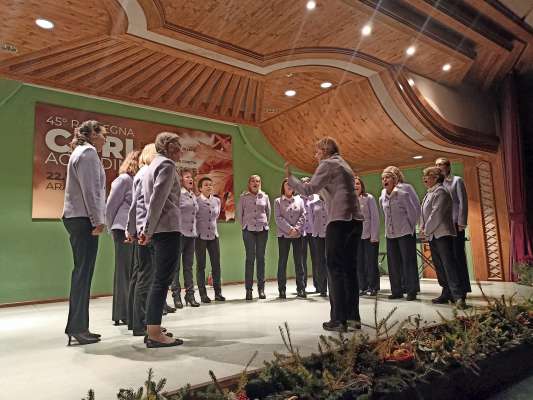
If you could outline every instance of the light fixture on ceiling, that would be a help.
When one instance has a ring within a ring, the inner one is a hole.
[[[334,85],[330,82],[322,82],[320,85],[321,88],[326,89],[331,87]]]
[[[39,18],[35,20],[36,25],[44,29],[53,29],[54,27],[54,23],[48,20]]]
[[[411,87],[415,85],[415,83],[413,79],[411,78],[410,78],[406,81],[408,81],[408,83]]]
[[[296,95],[296,91],[294,90],[287,90],[286,92],[285,90],[285,95],[288,97],[292,97]]]
[[[288,73],[287,72],[286,77],[291,78],[293,75],[293,73]]]
[[[369,36],[371,34],[372,30],[372,28],[370,24],[367,24],[362,28],[361,32],[363,36]]]
[[[309,10],[314,10],[316,7],[316,1],[311,0],[307,2],[306,7]]]
[[[442,67],[442,70],[446,72],[450,70],[451,69],[451,65],[448,63],[446,65],[445,63]]]
[[[416,160],[419,160],[423,158],[423,156],[421,155],[418,155],[411,157]]]
[[[414,46],[410,46],[406,49],[406,53],[409,57],[410,56],[414,55],[416,51],[416,47]]]

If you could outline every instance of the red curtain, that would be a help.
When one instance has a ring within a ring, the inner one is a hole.
[[[524,180],[523,149],[519,118],[514,75],[510,74],[505,79],[501,94],[501,127],[500,131],[503,151],[508,198],[508,206],[510,221],[510,231],[511,239],[510,254],[511,258],[509,276],[515,280],[516,276],[513,270],[513,266],[516,262],[533,260],[532,244],[529,235],[526,211],[526,198]]]

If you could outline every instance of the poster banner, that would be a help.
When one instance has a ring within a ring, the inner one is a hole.
[[[179,134],[183,152],[181,160],[177,163],[179,168],[189,168],[195,171],[196,181],[207,175],[213,180],[214,194],[221,199],[222,210],[220,221],[233,221],[235,213],[233,183],[232,145],[231,136],[205,131],[189,129],[74,109],[41,103],[37,103],[35,113],[32,219],[54,219],[61,218],[63,205],[66,170],[71,150],[69,146],[74,129],[86,120],[97,120],[106,127],[108,134],[101,156],[102,163],[106,172],[107,183],[106,188],[109,193],[111,182],[117,177],[118,169],[126,154],[133,150],[141,150],[145,145],[154,141],[158,133],[165,131]]]

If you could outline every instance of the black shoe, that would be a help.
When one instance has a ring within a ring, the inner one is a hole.
[[[413,301],[417,300],[417,295],[415,294],[408,294],[406,298],[407,301]]]
[[[367,295],[373,297],[377,296],[378,292],[377,290],[368,290],[367,293]]]
[[[431,300],[433,304],[447,304],[450,300],[449,298],[441,295],[441,296],[438,297]]]
[[[321,292],[319,296],[322,297],[327,297],[327,295],[328,297],[327,292]]]
[[[322,324],[324,330],[330,331],[343,332],[347,332],[347,325],[342,323],[338,321],[327,321]]]
[[[253,299],[253,293],[251,289],[247,289],[246,292],[246,298],[244,298],[248,301],[254,300]]]
[[[78,345],[84,345],[97,343],[101,339],[93,336],[90,336],[86,333],[81,333],[79,334],[67,334],[68,338],[68,346],[72,346],[72,338],[76,341]]]
[[[176,312],[176,308],[175,308],[171,306],[166,303],[165,304],[165,311],[168,313],[174,313]]]
[[[361,296],[366,295],[367,291],[368,290],[364,289],[359,291],[359,296]]]
[[[207,293],[206,295],[202,295],[200,296],[201,298],[201,302],[204,303],[211,303],[211,299],[207,296]]]
[[[101,334],[93,333],[89,331],[87,331],[86,334],[87,336],[96,338],[100,339],[101,338]]]
[[[266,296],[264,292],[264,288],[260,288],[259,290],[258,288],[258,295],[259,299],[266,299]]]
[[[200,305],[201,304],[197,302],[193,294],[190,295],[186,295],[185,298],[185,303],[186,305],[190,305],[192,307],[199,307]]]
[[[282,299],[286,299],[286,292],[285,290],[281,290],[280,288],[279,293],[279,298]]]
[[[175,308],[178,309],[183,309],[184,306],[182,302],[181,296],[178,296],[173,298]]]
[[[392,300],[395,299],[402,299],[403,297],[403,295],[396,295],[392,294],[387,297],[387,298]]]
[[[219,301],[222,302],[226,301],[226,298],[220,293],[215,293],[215,301]]]
[[[297,297],[302,298],[307,298],[307,294],[306,294],[305,290],[298,290],[297,293]]]
[[[173,342],[167,343],[160,342],[149,338],[146,338],[145,342],[147,348],[155,348],[172,347],[176,346],[181,345],[183,344],[183,340],[179,339],[175,339]]]
[[[114,321],[114,326],[127,325],[127,321],[125,320],[121,320],[117,321]]]

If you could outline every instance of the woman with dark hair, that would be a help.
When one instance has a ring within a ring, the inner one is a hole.
[[[95,343],[100,340],[100,335],[91,333],[89,329],[89,304],[91,283],[95,265],[98,248],[98,237],[103,231],[105,227],[105,194],[106,176],[101,162],[98,156],[105,142],[106,129],[97,121],[90,120],[82,123],[74,132],[74,138],[71,143],[72,151],[67,168],[63,216],[63,223],[68,232],[73,254],[74,264],[71,279],[68,320],[65,331],[68,337],[68,346],[74,338],[81,345]]]
[[[444,304],[450,301],[457,304],[458,308],[463,309],[467,307],[464,299],[465,291],[461,283],[458,264],[454,252],[454,239],[457,234],[453,219],[453,202],[450,193],[443,185],[444,175],[439,167],[429,167],[423,170],[423,181],[428,190],[422,202],[422,211],[420,221],[420,235],[429,241],[432,258],[435,265],[439,284],[442,288],[442,295],[431,301],[440,304]]]
[[[264,291],[265,281],[265,254],[268,237],[269,221],[271,208],[268,195],[261,190],[261,178],[257,175],[250,175],[248,182],[248,190],[241,194],[236,213],[236,217],[242,227],[243,239],[245,247],[246,258],[245,265],[245,278],[246,300],[253,300],[252,290],[253,288],[253,280],[254,264],[257,259],[257,280],[258,294],[260,299],[266,299]]]
[[[115,249],[115,265],[113,299],[112,318],[116,326],[122,323],[126,324],[128,319],[128,295],[130,279],[134,257],[134,245],[130,242],[126,240],[125,232],[128,219],[128,215],[132,200],[133,176],[138,172],[138,160],[140,153],[139,151],[132,151],[125,158],[119,169],[119,175],[112,183],[106,206],[106,224],[112,235]]]
[[[144,225],[141,229],[139,235],[139,245],[145,245],[153,241],[154,253],[155,272],[148,297],[146,317],[147,332],[146,345],[149,348],[177,346],[183,344],[182,340],[173,338],[163,332],[161,328],[161,321],[167,292],[176,267],[178,255],[176,250],[180,244],[180,213],[179,208],[180,184],[176,169],[176,163],[181,157],[181,148],[178,137],[175,133],[163,132],[156,136],[155,145],[158,153],[148,168],[143,178],[143,195],[146,205],[147,212]]]
[[[194,262],[195,240],[197,235],[196,224],[196,216],[198,212],[198,203],[194,191],[194,179],[192,170],[184,168],[180,170],[181,180],[181,192],[179,202],[179,208],[181,217],[180,222],[180,231],[181,235],[180,246],[178,250],[178,259],[176,271],[171,288],[174,301],[176,308],[183,308],[181,297],[181,286],[179,278],[180,267],[183,263],[183,274],[185,289],[185,304],[194,307],[199,307],[200,305],[196,300],[194,294],[193,266]]]
[[[328,221],[326,233],[326,254],[328,273],[328,281],[330,292],[331,316],[330,321],[324,322],[322,327],[326,330],[346,331],[348,326],[353,329],[361,329],[359,310],[357,272],[356,267],[358,243],[361,237],[363,216],[360,211],[354,183],[354,174],[351,168],[340,155],[338,145],[332,137],[325,137],[316,143],[316,159],[320,162],[309,183],[303,183],[291,174],[289,162],[285,164],[289,185],[298,192],[307,195],[320,193],[324,196],[328,212]]]
[[[287,177],[282,182],[281,189],[281,196],[275,199],[275,204],[274,208],[277,227],[278,245],[278,268],[277,275],[279,295],[280,299],[286,299],[286,270],[290,246],[292,245],[295,270],[296,275],[297,297],[306,298],[305,285],[306,276],[304,272],[302,260],[302,236],[303,226],[305,222],[305,207],[302,199],[298,196],[294,196],[294,190],[289,186]]]
[[[372,194],[366,192],[363,180],[358,175],[355,179],[355,187],[359,200],[360,208],[364,218],[363,223],[363,228],[358,255],[358,262],[357,264],[360,295],[366,294],[370,296],[375,296],[380,288],[380,282],[378,262],[379,244],[379,213],[377,203]]]
[[[213,279],[213,285],[215,294],[214,301],[226,301],[222,295],[221,282],[220,252],[219,237],[217,223],[221,210],[221,203],[219,198],[213,195],[213,182],[209,177],[205,176],[199,180],[198,185],[200,193],[197,199],[199,209],[196,222],[198,236],[195,243],[195,250],[197,265],[197,283],[202,303],[210,303],[211,300],[207,294],[205,278],[206,260],[206,250],[209,254]]]
[[[384,188],[380,200],[385,219],[385,234],[387,241],[387,254],[389,278],[392,292],[388,299],[403,299],[404,287],[407,294],[407,301],[416,300],[419,289],[419,280],[417,264],[415,229],[420,210],[415,205],[407,192],[398,188],[398,176],[386,168],[382,174],[382,184]]]

